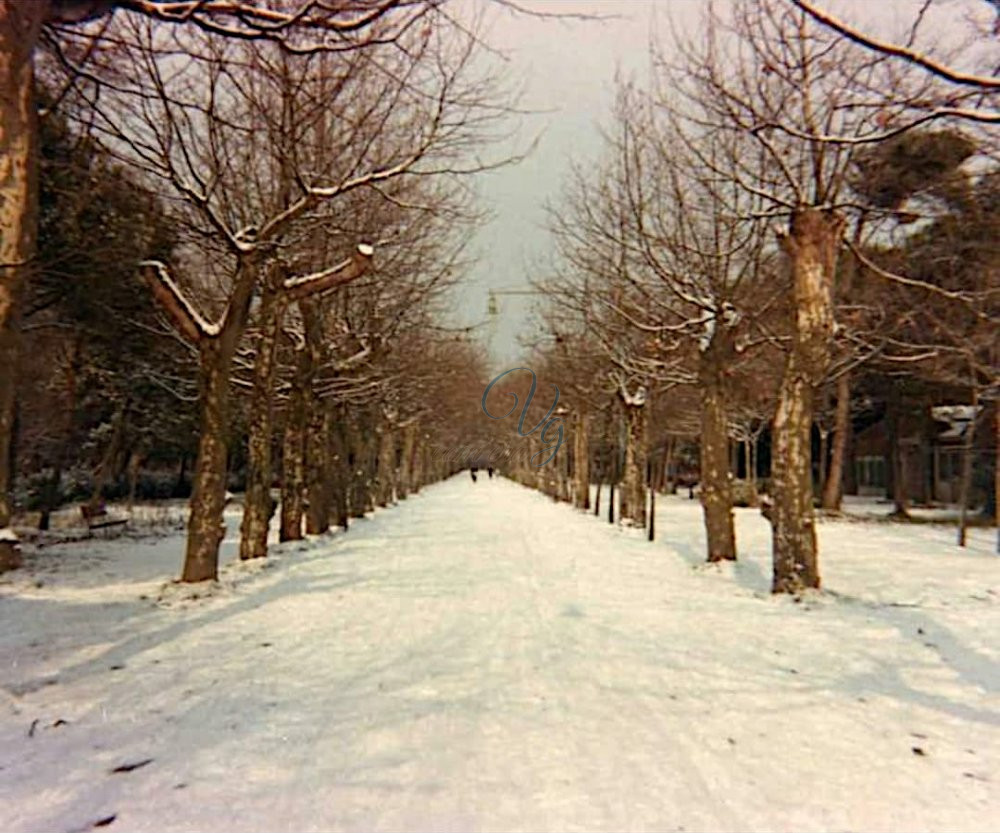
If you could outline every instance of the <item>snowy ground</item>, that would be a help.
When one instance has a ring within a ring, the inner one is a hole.
[[[1000,829],[1000,559],[992,554],[994,529],[973,529],[971,549],[959,551],[951,528],[852,521],[825,522],[821,528],[825,593],[797,601],[769,596],[768,527],[755,510],[739,510],[740,564],[704,567],[699,507],[684,497],[660,499],[655,544],[506,481],[459,476],[337,534],[282,548],[265,566],[228,563],[220,587],[206,596],[163,584],[179,570],[183,540],[176,534],[149,542],[97,541],[49,547],[29,557],[28,568],[0,577],[0,829],[19,831],[78,831],[112,818],[108,830],[926,830]],[[238,515],[233,513],[223,558],[232,562]]]

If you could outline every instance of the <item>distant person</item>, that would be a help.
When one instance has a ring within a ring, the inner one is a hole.
[[[491,480],[493,477],[494,470],[492,466],[488,467],[488,475]]]
[[[470,472],[473,483],[477,481],[477,471],[478,471],[477,467],[470,467]]]

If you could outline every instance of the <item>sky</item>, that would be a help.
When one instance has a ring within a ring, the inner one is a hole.
[[[608,123],[616,70],[642,81],[647,76],[649,39],[653,31],[669,32],[668,17],[684,28],[697,26],[705,0],[520,0],[522,6],[545,12],[580,13],[601,16],[603,20],[542,19],[490,10],[486,41],[505,56],[502,66],[510,81],[523,84],[521,127],[522,148],[537,135],[538,145],[525,161],[481,176],[477,184],[482,204],[493,217],[477,234],[471,248],[479,259],[455,294],[456,318],[462,326],[481,324],[474,332],[489,347],[496,369],[511,367],[523,352],[517,334],[531,331],[531,309],[540,305],[538,296],[497,295],[498,315],[488,315],[488,292],[530,289],[529,278],[542,276],[553,258],[552,241],[546,227],[546,205],[557,205],[573,160],[581,165],[598,158],[602,146],[601,126]],[[918,6],[914,0],[827,0],[823,7],[886,36],[897,35]],[[963,28],[961,17],[975,6],[961,0],[938,0],[927,29],[931,37],[946,40]],[[468,0],[485,8],[489,0]]]
[[[488,316],[489,290],[512,291],[528,289],[530,276],[539,276],[550,261],[551,241],[546,225],[546,204],[556,204],[573,160],[582,164],[599,156],[601,145],[600,127],[610,111],[616,68],[626,72],[642,71],[647,62],[648,28],[656,7],[664,7],[663,0],[530,0],[525,5],[542,11],[577,12],[605,16],[607,20],[546,20],[502,13],[493,15],[487,41],[505,54],[504,71],[523,86],[520,142],[525,146],[538,137],[533,151],[523,162],[483,175],[477,185],[482,205],[493,213],[492,219],[477,235],[472,248],[480,258],[458,293],[459,319],[463,325],[486,323],[475,332],[488,345],[497,367],[511,366],[522,351],[516,337],[529,328],[531,308],[539,303],[537,296],[497,295],[498,315]],[[696,12],[697,0],[667,0],[673,6]]]

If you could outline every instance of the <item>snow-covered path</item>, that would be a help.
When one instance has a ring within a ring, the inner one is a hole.
[[[156,581],[141,577],[106,588],[67,578],[1,595],[0,683],[6,691],[0,727],[0,827],[6,830],[75,830],[115,815],[109,830],[512,830],[987,829],[1000,827],[1000,625],[997,560],[985,552],[907,550],[895,527],[842,523],[822,526],[828,594],[799,603],[767,594],[765,524],[755,512],[738,516],[745,561],[721,568],[699,566],[699,516],[694,503],[672,498],[659,506],[661,540],[653,544],[508,482],[462,475],[355,524],[351,531],[287,548],[266,569],[242,567],[215,597],[191,599],[175,591],[154,602]]]

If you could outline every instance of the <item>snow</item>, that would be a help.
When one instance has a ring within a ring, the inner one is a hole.
[[[949,427],[941,432],[937,438],[942,439],[962,439],[982,406],[962,405],[952,405],[950,406],[935,406],[931,408],[931,414],[934,421],[948,423]]]
[[[351,260],[347,259],[333,266],[323,270],[286,279],[283,284],[285,289],[291,289],[306,284],[312,283],[347,269],[351,264]]]
[[[631,407],[641,407],[646,404],[647,394],[645,386],[640,386],[633,395],[626,390],[623,391],[622,398],[624,405]]]
[[[0,528],[0,542],[7,543],[19,543],[19,538],[13,529],[9,527]]]
[[[221,331],[221,323],[209,323],[198,311],[185,294],[170,276],[168,268],[163,262],[156,260],[147,260],[140,262],[139,266],[149,266],[156,270],[158,279],[179,302],[200,332],[209,337],[217,337]]]
[[[373,830],[644,829],[671,830],[994,830],[1000,820],[1000,585],[991,529],[973,529],[968,551],[953,546],[954,528],[855,520],[820,523],[824,592],[796,600],[769,595],[769,527],[756,510],[737,511],[740,563],[702,565],[703,531],[699,503],[677,496],[658,497],[656,543],[499,478],[472,480],[463,473],[336,533],[275,547],[276,557],[246,565],[234,560],[239,513],[228,512],[221,579],[217,587],[164,585],[178,570],[184,541],[176,534],[150,542],[92,541],[26,553],[28,568],[0,576],[0,803],[5,831],[75,830],[114,815],[112,830]]]

